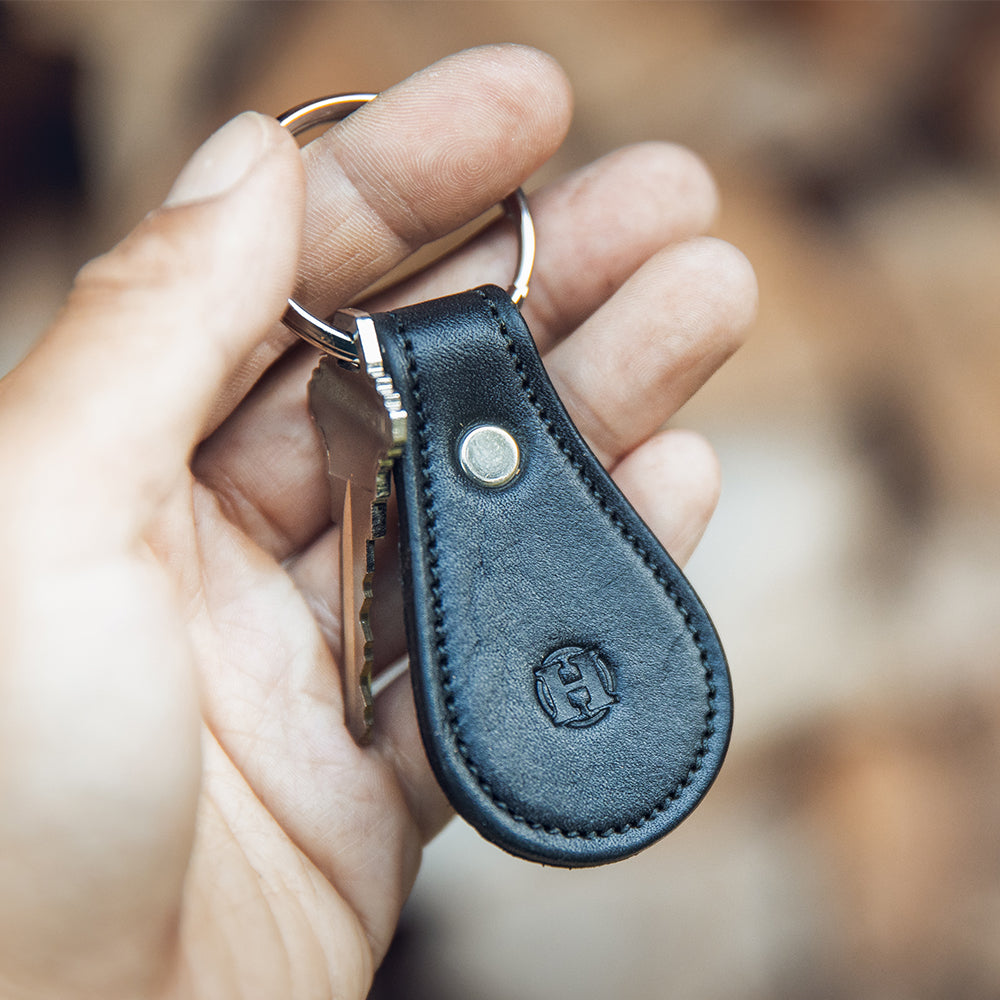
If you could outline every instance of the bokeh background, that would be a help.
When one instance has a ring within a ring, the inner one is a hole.
[[[721,508],[688,572],[714,615],[731,657],[739,711],[729,763],[701,809],[665,841],[633,860],[592,872],[551,871],[508,858],[456,822],[433,844],[373,998],[588,1000],[592,998],[994,1000],[1000,993],[1000,403],[1000,6],[986,3],[279,3],[221,0],[211,3],[10,3],[0,6],[0,371],[16,362],[54,313],[79,264],[125,233],[163,194],[192,149],[224,119],[248,106],[272,113],[324,93],[385,87],[448,52],[487,41],[527,41],[559,57],[576,86],[577,110],[570,138],[545,175],[554,176],[628,142],[660,137],[688,144],[707,160],[719,180],[723,206],[716,232],[744,249],[759,271],[762,307],[752,342],[678,418],[710,435],[722,456],[725,480]]]

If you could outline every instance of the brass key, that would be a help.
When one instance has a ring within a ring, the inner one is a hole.
[[[370,615],[373,597],[375,539],[385,534],[392,466],[406,439],[407,417],[390,377],[385,373],[374,325],[366,313],[349,308],[337,313],[330,325],[353,340],[359,366],[353,367],[330,356],[322,358],[309,383],[310,410],[323,438],[327,452],[332,516],[341,528],[341,586],[345,715],[349,729],[358,743],[367,741],[374,720],[372,695],[373,639]]]

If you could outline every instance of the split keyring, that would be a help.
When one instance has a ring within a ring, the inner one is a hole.
[[[309,312],[290,297],[282,319],[285,325],[314,346],[342,360],[356,365],[358,360],[357,350],[352,336],[321,320]],[[278,116],[277,121],[295,136],[318,125],[340,121],[374,98],[376,94],[361,93],[328,96],[300,105]],[[519,307],[527,295],[535,254],[535,236],[533,223],[526,197],[520,187],[501,202],[504,212],[517,223],[519,238],[519,263],[513,282],[507,290],[515,306]]]

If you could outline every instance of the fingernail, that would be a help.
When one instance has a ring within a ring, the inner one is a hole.
[[[176,207],[221,196],[234,188],[248,174],[259,159],[268,144],[263,115],[253,112],[245,112],[224,125],[205,141],[181,171],[164,202],[164,207]]]

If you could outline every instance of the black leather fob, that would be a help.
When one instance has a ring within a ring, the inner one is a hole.
[[[551,386],[522,317],[501,288],[488,287],[374,316],[385,362],[409,416],[408,441],[395,469],[411,672],[422,736],[432,767],[456,810],[487,839],[524,858],[560,866],[592,866],[631,855],[675,827],[703,797],[722,764],[732,726],[731,686],[724,655],[710,619],[685,578],[585,445]],[[463,466],[459,445],[471,427],[502,427],[518,444],[517,474],[502,486],[486,485]]]

